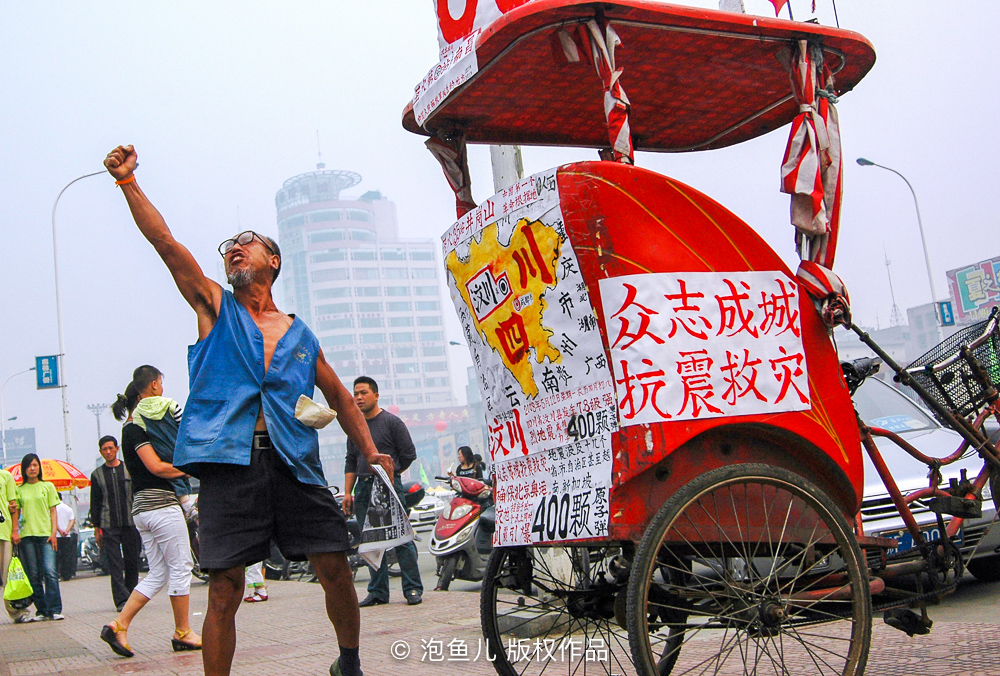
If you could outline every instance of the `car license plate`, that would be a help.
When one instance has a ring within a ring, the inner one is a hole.
[[[880,533],[880,537],[896,539],[898,543],[898,547],[887,550],[887,554],[891,555],[913,549],[915,546],[911,533],[907,530]],[[930,542],[940,537],[940,530],[938,525],[924,527],[920,531],[925,541]],[[960,529],[953,540],[960,548],[963,542],[963,531]]]

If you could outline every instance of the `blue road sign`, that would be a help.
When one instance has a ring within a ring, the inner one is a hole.
[[[44,389],[56,388],[61,387],[58,355],[36,357],[36,389]]]
[[[942,326],[954,326],[955,324],[952,303],[949,301],[938,302],[939,310],[939,314]]]

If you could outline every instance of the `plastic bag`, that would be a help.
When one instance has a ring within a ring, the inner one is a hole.
[[[29,580],[18,557],[14,555],[10,562],[6,583],[3,596],[3,600],[13,602],[32,597],[33,590]]]

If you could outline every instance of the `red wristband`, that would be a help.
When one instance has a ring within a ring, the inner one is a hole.
[[[135,181],[136,179],[134,173],[125,179],[115,181],[115,186],[121,186]]]

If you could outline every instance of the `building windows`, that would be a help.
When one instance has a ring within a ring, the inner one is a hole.
[[[418,404],[422,402],[422,396],[418,394],[408,394],[404,395],[400,395],[396,397],[396,405],[411,405]]]
[[[311,273],[312,282],[317,283],[332,281],[344,280],[348,279],[348,270],[344,268],[333,268],[329,269],[324,269],[316,270]]]
[[[424,380],[424,385],[429,388],[436,387],[446,387],[450,384],[447,377],[425,377]]]
[[[447,392],[437,392],[435,393],[428,393],[426,396],[426,402],[428,403],[447,402],[451,400],[451,395]]]
[[[355,287],[355,295],[358,297],[371,297],[380,295],[380,287]]]
[[[439,342],[443,341],[443,332],[427,331],[423,331],[419,333],[420,337],[420,342]]]
[[[364,375],[371,375],[388,374],[388,366],[383,362],[376,363],[371,363],[363,366]]]
[[[322,338],[320,341],[322,347],[337,347],[347,345],[355,345],[355,335],[339,335],[337,336],[330,336]]]
[[[415,306],[416,311],[439,311],[440,307],[440,303],[437,301],[416,301]]]
[[[404,378],[400,379],[396,379],[395,383],[397,389],[417,389],[421,387],[421,380],[418,378]],[[408,395],[404,395],[397,398],[398,403],[403,403],[401,400]],[[414,403],[419,403],[419,399]]]
[[[363,358],[367,360],[378,360],[386,358],[386,352],[385,348],[371,348],[363,350]]]
[[[351,255],[352,260],[373,261],[376,259],[374,250],[360,249],[353,251]]]
[[[341,220],[341,210],[337,209],[338,210],[324,210],[314,211],[309,214],[309,222],[322,222],[337,221]]]
[[[357,312],[381,312],[381,302],[358,302],[357,305]]]
[[[315,253],[310,256],[311,262],[315,264],[337,261],[342,261],[346,260],[346,252],[342,251],[330,251],[322,253]]]
[[[352,241],[374,242],[376,239],[376,233],[370,230],[348,229],[349,237]]]
[[[386,308],[388,312],[410,312],[412,308],[411,302],[406,301],[398,301],[394,302],[386,302]]]
[[[402,316],[400,317],[390,317],[388,321],[390,327],[406,327],[413,326],[414,322],[413,317]]]
[[[394,373],[398,374],[415,373],[419,372],[419,363],[403,363],[401,364],[396,364],[394,367]]]
[[[416,268],[411,271],[413,279],[436,279],[436,270],[433,268]]]
[[[416,349],[413,347],[395,347],[395,346],[391,348],[393,358],[413,358],[416,353]]]
[[[438,316],[418,316],[417,319],[417,326],[441,326],[441,318]]]
[[[414,295],[421,296],[434,296],[438,295],[438,290],[436,286],[413,286]]]
[[[409,287],[405,286],[385,286],[385,296],[410,296]]]
[[[315,314],[320,315],[339,314],[351,312],[351,303],[336,303],[332,304],[319,305],[315,307]]]
[[[329,229],[325,230],[319,230],[309,233],[308,239],[310,244],[314,244],[326,242],[339,241],[343,241],[345,238],[345,231],[342,229]]]
[[[405,249],[382,249],[380,253],[381,260],[401,261],[406,259]]]
[[[374,220],[374,216],[373,212],[361,209],[351,208],[345,210],[347,219],[353,221],[370,222]]]
[[[445,348],[442,346],[425,346],[421,348],[421,354],[426,357],[431,356],[445,356]]]
[[[409,343],[415,341],[415,336],[413,332],[391,332],[390,335],[390,339],[392,343]]]
[[[358,320],[358,324],[359,328],[379,328],[384,326],[383,319],[380,317],[360,317]]]
[[[303,225],[305,222],[305,214],[297,214],[289,217],[286,221],[287,227],[297,227]]]
[[[385,333],[364,333],[360,335],[360,341],[362,345],[385,344]]]
[[[335,298],[350,297],[351,295],[349,287],[341,287],[335,288],[321,289],[314,291],[314,296],[318,299],[326,299]]]
[[[387,267],[382,269],[383,278],[388,279],[407,279],[407,268],[401,267]]]
[[[378,279],[378,268],[354,268],[353,273],[355,279],[363,280]]]
[[[327,360],[331,362],[346,361],[357,359],[357,354],[355,350],[338,350],[324,353]]]
[[[410,252],[410,260],[419,261],[434,261],[434,254],[432,250],[415,250]]]
[[[337,319],[317,321],[317,329],[320,331],[326,331],[343,329],[348,328],[353,328],[354,322],[352,317],[346,317]]]
[[[426,372],[434,372],[447,371],[447,362],[423,362],[423,370]]]

